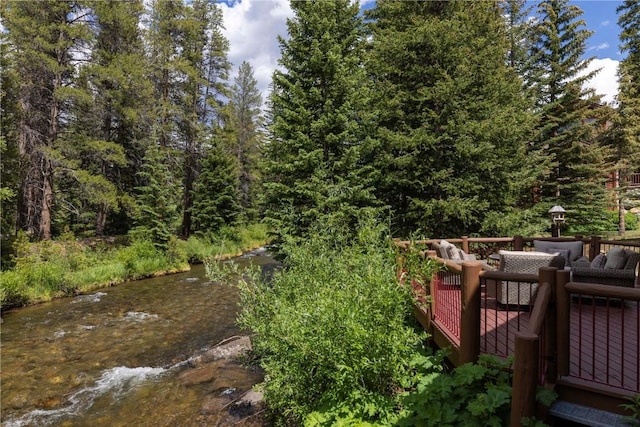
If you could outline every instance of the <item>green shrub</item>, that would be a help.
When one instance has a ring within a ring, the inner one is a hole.
[[[264,385],[265,398],[280,424],[299,424],[307,417],[307,425],[332,425],[336,420],[348,417],[363,422],[388,422],[395,412],[395,391],[410,374],[409,361],[418,351],[425,336],[412,327],[415,323],[411,315],[411,298],[408,290],[398,286],[395,274],[395,253],[381,236],[380,229],[364,228],[358,232],[359,240],[352,246],[335,245],[330,239],[315,236],[296,245],[283,245],[287,256],[286,270],[276,273],[269,284],[245,277],[241,282],[241,304],[240,324],[256,332],[252,342],[266,374]]]
[[[434,427],[446,426],[483,427],[487,426],[500,427],[509,425],[511,403],[512,383],[511,359],[503,360],[493,356],[481,355],[477,364],[467,363],[456,368],[450,373],[445,373],[431,360],[417,360],[416,369],[419,373],[417,385],[413,391],[406,394],[404,399],[405,411],[398,424],[401,427],[411,427],[415,426]],[[549,406],[557,396],[554,392],[541,387],[538,391],[536,398],[542,405]],[[524,425],[532,426],[545,426],[542,422],[532,419],[526,419]]]
[[[123,264],[125,273],[127,279],[144,277],[155,272],[166,270],[169,265],[167,258],[150,240],[134,240],[130,246],[119,249],[116,255],[116,259]]]

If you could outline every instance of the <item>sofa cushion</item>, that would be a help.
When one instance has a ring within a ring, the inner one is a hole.
[[[607,254],[607,260],[605,264],[605,269],[621,269],[625,266],[626,260],[626,255],[624,249],[619,247],[611,248]]]
[[[553,241],[533,240],[535,251],[540,252],[545,252],[552,253],[556,251],[551,251],[551,249],[562,250],[569,250],[569,256],[568,261],[571,262],[575,261],[583,255],[583,241],[565,241],[561,242]]]
[[[597,254],[591,262],[590,264],[590,268],[595,269],[602,269],[604,268],[607,261],[607,258],[605,254]]]
[[[439,243],[433,242],[431,245],[434,251],[435,250],[436,252],[438,257],[444,259],[448,259],[448,255],[446,251],[446,248],[442,247]]]
[[[626,270],[633,270],[635,271],[637,265],[640,260],[640,252],[628,251],[627,254],[628,254],[624,268]]]
[[[442,256],[442,258],[447,259],[449,259],[453,261],[461,261],[462,259],[459,253],[459,251],[457,247],[451,243],[443,239],[443,240],[440,241],[440,247],[444,249],[444,253],[446,253],[446,256]]]

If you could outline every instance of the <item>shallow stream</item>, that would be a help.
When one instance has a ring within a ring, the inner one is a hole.
[[[249,388],[261,379],[259,373],[241,366],[229,368],[215,380],[192,384],[180,380],[180,374],[192,367],[190,362],[218,343],[242,333],[236,324],[238,293],[235,287],[211,282],[205,277],[204,266],[192,266],[190,272],[130,282],[93,293],[2,313],[1,337],[1,413],[3,426],[181,426],[226,425],[202,409],[207,396],[218,396]],[[242,266],[252,263],[266,269],[272,268],[275,261],[262,250],[232,260]]]

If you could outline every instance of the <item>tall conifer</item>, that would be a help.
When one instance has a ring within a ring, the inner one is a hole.
[[[568,4],[568,0],[548,0],[540,3],[538,7],[539,21],[532,53],[536,72],[534,84],[538,110],[538,134],[534,147],[543,150],[553,163],[547,178],[539,184],[538,199],[547,206],[561,205],[568,211],[575,230],[584,232],[595,229],[603,224],[607,202],[605,194],[605,181],[603,152],[595,140],[595,136],[599,102],[592,89],[585,88],[585,84],[596,72],[584,73],[592,59],[582,59],[590,32],[585,27],[585,22],[581,18],[582,12],[577,5]]]
[[[394,234],[407,235],[418,230],[428,235],[456,235],[481,232],[503,232],[506,226],[498,221],[517,203],[526,181],[523,168],[535,166],[524,161],[525,145],[530,127],[529,109],[521,90],[521,83],[515,71],[507,65],[508,42],[501,10],[496,2],[408,2],[383,0],[370,12],[373,43],[370,66],[376,86],[379,133],[378,168],[381,172],[378,187],[379,195],[393,210]]]
[[[619,103],[618,114],[618,119],[614,125],[616,129],[615,152],[616,165],[615,170],[616,198],[619,210],[619,229],[620,233],[625,233],[625,211],[635,205],[640,204],[640,194],[628,190],[628,179],[630,174],[640,172],[640,1],[626,0],[617,10],[619,17],[618,22],[621,29],[620,39],[621,43],[620,49],[628,55],[621,61],[618,73],[620,83],[618,99]]]
[[[262,98],[251,65],[245,60],[239,67],[235,83],[232,88],[230,102],[231,118],[229,124],[233,124],[235,139],[231,148],[237,159],[239,174],[238,188],[240,193],[240,202],[245,215],[250,219],[256,217],[256,187],[258,176],[258,163],[260,152],[260,148],[263,138],[263,120],[261,112]]]
[[[150,131],[147,106],[151,104],[151,85],[147,77],[147,69],[139,26],[144,8],[141,0],[109,2],[91,0],[86,3],[93,17],[92,22],[95,37],[90,57],[82,67],[73,92],[72,114],[69,119],[71,132],[66,134],[68,156],[77,160],[76,164],[67,163],[65,200],[68,206],[75,206],[79,216],[86,216],[81,222],[91,221],[96,234],[102,235],[111,218],[111,230],[126,234],[128,227],[126,223],[115,224],[110,213],[129,206],[137,183],[136,173],[140,166],[145,152],[145,141]],[[126,220],[127,214],[120,215]]]
[[[295,16],[287,21],[289,39],[280,38],[281,58],[279,62],[282,68],[274,73],[271,100],[271,138],[266,146],[265,191],[266,217],[277,234],[302,237],[315,225],[322,222],[324,231],[334,228],[338,235],[347,237],[365,209],[375,203],[368,175],[369,171],[363,161],[370,129],[369,114],[369,98],[363,65],[363,44],[364,38],[358,4],[347,0],[290,2]]]
[[[16,135],[22,175],[20,181],[18,208],[18,225],[35,238],[48,239],[52,238],[52,227],[54,218],[56,169],[63,157],[60,137],[65,123],[60,119],[67,112],[68,89],[72,83],[75,71],[74,64],[89,34],[81,5],[77,2],[45,0],[40,2],[20,1],[3,3],[3,24],[8,33],[10,48],[11,66],[20,77],[17,92],[18,111],[17,116],[18,123]]]

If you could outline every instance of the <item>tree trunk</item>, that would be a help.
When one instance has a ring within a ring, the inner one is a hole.
[[[51,212],[53,197],[53,168],[50,160],[46,159],[43,159],[42,182],[42,200],[39,229],[39,238],[42,240],[51,240]]]

